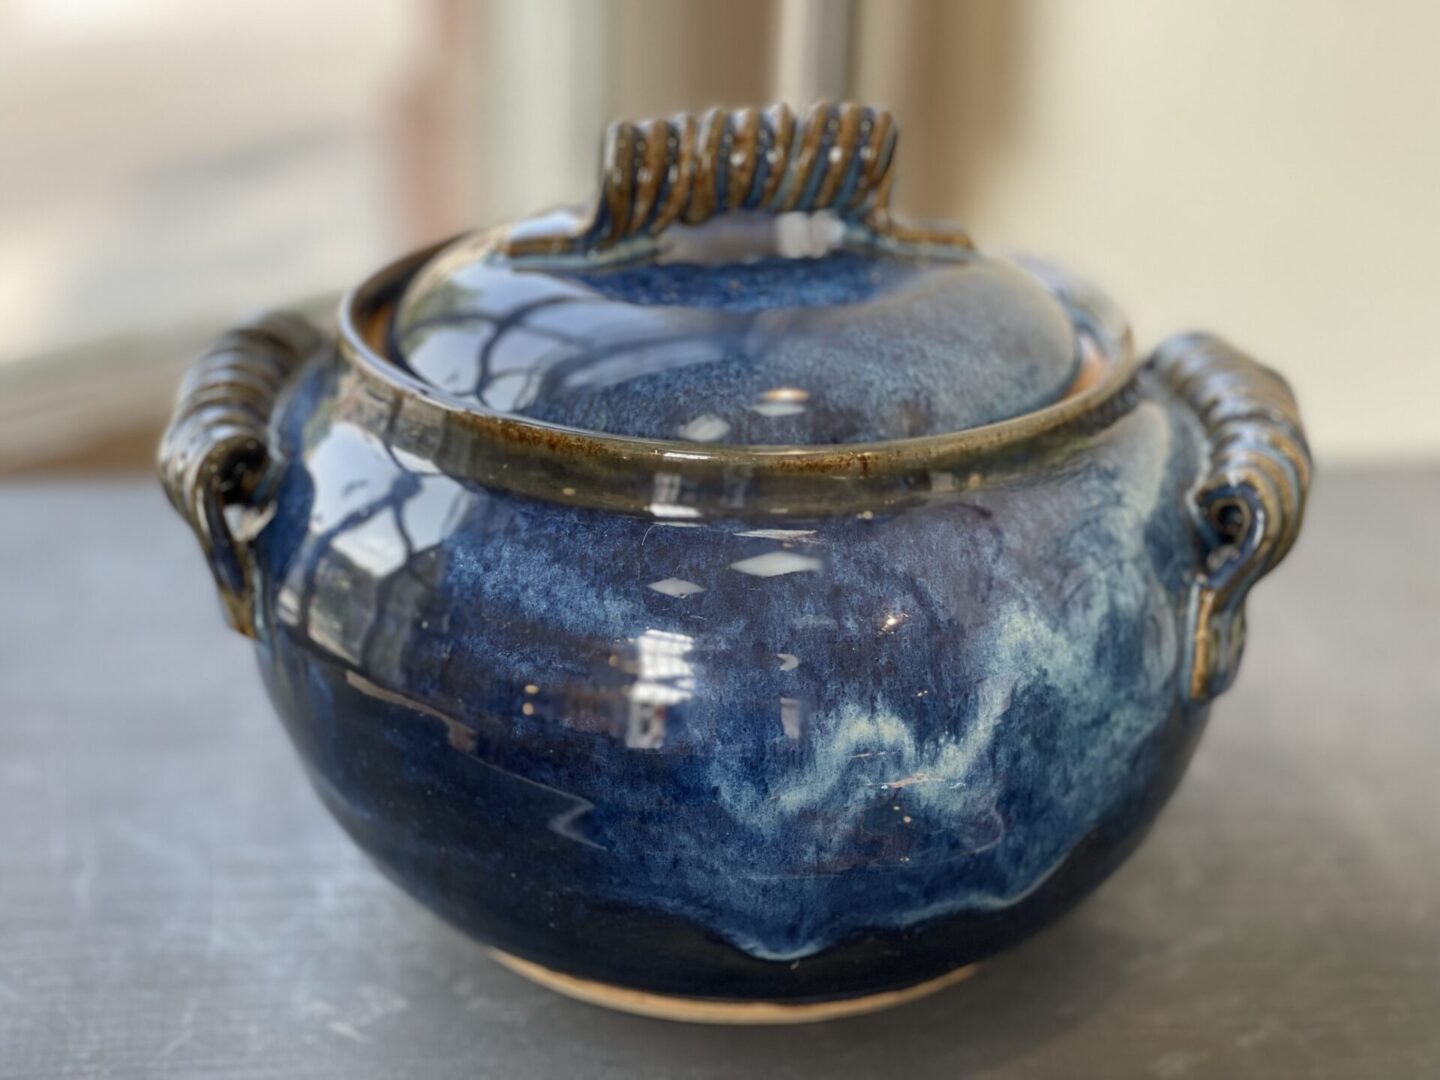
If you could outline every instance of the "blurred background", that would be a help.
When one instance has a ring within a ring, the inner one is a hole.
[[[1440,6],[1429,1],[1146,0],[376,0],[203,4],[188,0],[0,0],[0,474],[147,469],[182,365],[219,328],[264,306],[303,304],[323,311],[341,290],[390,258],[428,240],[590,195],[605,122],[704,107],[847,97],[891,107],[902,129],[895,203],[904,214],[961,221],[983,247],[1043,254],[1092,276],[1129,311],[1143,348],[1174,330],[1201,325],[1226,333],[1294,379],[1321,462],[1440,459],[1440,336],[1431,324],[1440,277]]]

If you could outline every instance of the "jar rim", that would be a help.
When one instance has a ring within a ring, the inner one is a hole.
[[[454,238],[395,259],[350,290],[340,302],[338,352],[356,381],[343,395],[337,411],[402,450],[428,460],[451,475],[551,501],[672,518],[712,516],[728,507],[730,513],[824,514],[855,507],[874,508],[923,491],[954,489],[957,476],[970,480],[1042,440],[1056,438],[1111,415],[1139,368],[1128,324],[1113,303],[1088,284],[1035,259],[1023,261],[1060,300],[1073,319],[1084,359],[1076,386],[1061,400],[1009,419],[950,432],[876,442],[795,445],[705,444],[572,428],[494,410],[452,397],[406,372],[388,358],[385,344],[396,306],[411,278]]]

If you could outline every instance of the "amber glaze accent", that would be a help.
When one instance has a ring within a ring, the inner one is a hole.
[[[327,340],[319,331],[297,315],[271,314],[225,335],[189,368],[158,451],[156,468],[170,501],[195,532],[213,572],[228,622],[243,634],[254,637],[250,564],[241,539],[233,534],[225,514],[226,507],[249,502],[268,465],[267,430],[273,405],[292,373]]]
[[[1078,338],[1081,351],[1080,366],[1072,382],[1065,392],[1062,399],[1074,397],[1089,390],[1100,383],[1104,378],[1109,365],[1103,351],[1090,336],[1082,335]]]
[[[695,226],[722,212],[747,211],[778,213],[830,211],[878,236],[903,244],[970,248],[970,239],[960,230],[905,226],[894,221],[889,210],[897,129],[889,112],[857,104],[820,102],[809,109],[802,121],[783,103],[764,110],[712,108],[700,118],[685,113],[666,119],[615,123],[607,130],[600,173],[601,189],[594,211],[568,229],[538,234],[525,230],[506,232],[497,239],[498,252],[509,258],[599,254],[635,238],[655,238],[676,222]]]
[[[1243,635],[1243,600],[1252,584],[1284,560],[1300,531],[1310,479],[1311,460],[1296,400],[1284,378],[1214,335],[1195,333],[1169,339],[1156,350],[1148,364],[1198,415],[1211,449],[1210,467],[1195,494],[1196,516],[1209,551],[1203,580],[1195,597],[1190,693],[1195,700],[1208,700],[1227,685]],[[1223,616],[1235,622],[1234,634],[1217,632]]]
[[[968,965],[921,983],[897,990],[833,1000],[794,1003],[693,998],[645,992],[567,975],[493,948],[489,954],[505,968],[545,988],[583,1002],[619,1011],[663,1020],[718,1025],[786,1025],[833,1020],[875,1012],[919,1000],[964,980],[973,973],[977,965]]]

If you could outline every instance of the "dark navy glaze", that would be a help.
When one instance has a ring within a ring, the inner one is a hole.
[[[1012,264],[966,250],[944,258],[881,256],[841,250],[810,260],[772,257],[718,265],[648,263],[575,272],[541,271],[471,255],[466,241],[421,274],[400,307],[392,348],[396,362],[459,403],[575,428],[651,438],[750,445],[855,443],[938,434],[992,423],[1043,407],[1061,398],[1074,380],[1080,356],[1073,328],[1062,306],[1032,275]]]
[[[930,493],[893,512],[665,521],[525,498],[451,477],[346,418],[358,374],[329,359],[309,366],[279,417],[275,515],[258,539],[260,660],[271,693],[327,805],[386,872],[439,912],[506,951],[573,974],[660,992],[735,998],[799,999],[850,995],[907,985],[988,955],[1057,915],[1102,879],[1133,845],[1178,778],[1206,716],[1181,693],[1186,606],[1199,555],[1184,504],[1204,455],[1193,416],[1145,375],[1130,407],[1016,475],[931,476]]]
[[[221,336],[188,373],[157,458],[164,490],[205,551],[229,624],[255,639],[267,687],[326,805],[382,869],[432,909],[580,996],[670,1016],[756,1017],[735,1003],[849,1001],[817,1010],[758,1010],[772,1020],[876,1006],[1017,941],[1082,898],[1130,852],[1174,787],[1243,650],[1245,594],[1290,551],[1302,523],[1311,462],[1297,405],[1285,379],[1212,334],[1176,335],[1139,364],[1123,317],[1090,286],[1050,267],[987,258],[954,226],[908,225],[890,213],[896,127],[883,109],[822,103],[809,110],[717,110],[610,128],[593,211],[559,211],[410,254],[361,282],[342,304],[335,346],[301,318],[272,313]],[[614,994],[613,987],[710,999],[699,1007]]]

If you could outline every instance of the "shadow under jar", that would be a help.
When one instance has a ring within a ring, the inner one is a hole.
[[[523,973],[575,996],[653,1015],[727,1021],[810,1020],[892,1004],[938,987],[1067,910],[1126,857],[1172,790],[1241,654],[1245,593],[1287,553],[1300,525],[1310,462],[1294,401],[1282,378],[1210,335],[1174,337],[1138,363],[1123,318],[1093,289],[1048,267],[982,256],[958,229],[905,227],[888,214],[895,131],[887,113],[846,103],[796,115],[781,107],[615,126],[607,140],[598,205],[461,238],[384,268],[344,299],[336,337],[289,316],[271,316],[227,335],[193,367],[159,457],[166,491],[202,541],[232,625],[254,638],[267,688],[326,805],[387,875]]]

